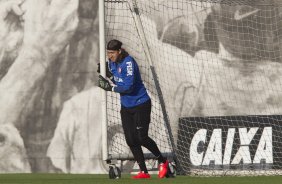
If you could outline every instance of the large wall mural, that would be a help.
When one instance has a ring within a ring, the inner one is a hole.
[[[92,145],[93,151],[86,151],[88,160],[93,160],[93,167],[87,165],[87,169],[71,160],[80,157],[83,161],[83,156],[73,155],[79,148],[69,142],[79,138],[87,132],[79,132],[91,122],[78,121],[75,118],[82,118],[80,112],[90,116],[87,112],[90,107],[94,113],[99,108],[99,100],[83,96],[84,92],[99,95],[95,86],[97,78],[97,64],[99,56],[98,41],[98,1],[86,0],[66,0],[62,1],[50,0],[24,0],[20,1],[0,0],[0,74],[1,78],[0,85],[0,136],[1,162],[0,172],[105,172],[104,166],[96,163],[100,155]],[[87,100],[94,100],[91,107],[82,103],[77,105],[75,101],[80,98]],[[72,131],[71,137],[64,137],[63,131]],[[74,123],[86,123],[81,125],[81,130]],[[66,114],[71,112],[69,119],[65,121]],[[99,136],[94,138],[92,144],[99,140]],[[99,122],[94,131],[99,131]],[[61,135],[61,143],[56,140]],[[48,146],[50,151],[49,157],[47,157]]]

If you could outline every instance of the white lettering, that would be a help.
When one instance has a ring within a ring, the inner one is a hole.
[[[123,82],[123,79],[115,76],[114,77],[115,82]]]
[[[195,134],[191,142],[190,147],[190,160],[192,164],[196,166],[200,166],[202,162],[204,152],[198,153],[198,146],[200,142],[201,142],[205,143],[206,139],[207,130],[205,129],[199,129]]]
[[[208,146],[204,159],[202,165],[209,165],[210,163],[210,161],[215,161],[215,165],[222,165],[222,130],[220,129],[214,129]]]
[[[228,131],[226,143],[225,148],[223,161],[223,165],[229,165],[230,163],[232,150],[234,139],[235,132],[235,128],[231,128],[229,129],[228,130]]]
[[[244,164],[248,164],[252,163],[251,158],[249,147],[250,144],[252,140],[258,129],[258,127],[253,127],[255,128],[250,128],[249,132],[247,132],[247,128],[239,128],[240,143],[241,145],[234,158],[231,164],[239,164],[242,159]]]
[[[126,62],[127,68],[127,76],[133,75],[133,71],[132,62]]]
[[[257,127],[253,127],[248,129],[249,128],[239,128],[238,130],[240,142],[240,146],[233,159],[231,159],[232,153],[234,154],[233,147],[236,130],[235,128],[228,129],[226,141],[224,151],[224,155],[222,148],[222,129],[214,129],[210,138],[209,143],[206,150],[203,151],[204,145],[207,141],[207,129],[201,129],[197,131],[192,139],[190,146],[190,160],[192,165],[197,166],[206,165],[204,166],[210,165],[213,160],[215,165],[227,165],[231,164],[233,165],[240,164],[241,161],[244,164],[259,164],[263,161],[269,164],[273,163],[273,156],[272,133],[272,127],[265,127],[262,133],[252,162],[251,156],[250,145],[259,128]]]
[[[255,157],[254,158],[253,163],[260,163],[262,159],[265,159],[265,162],[268,163],[273,163],[273,157],[272,140],[272,127],[265,127],[262,133],[262,135],[260,139],[258,147],[256,151]]]

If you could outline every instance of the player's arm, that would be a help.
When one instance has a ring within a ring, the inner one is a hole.
[[[132,78],[134,77],[129,77],[131,78],[126,80],[131,82],[129,83],[131,83],[132,80],[132,84],[125,85],[119,86],[120,85],[114,86],[113,85],[112,91],[119,93],[131,93],[133,90],[133,82]]]
[[[112,91],[113,89],[113,85],[105,78],[101,75],[99,75],[98,86],[103,89],[107,91]]]
[[[132,61],[128,61],[127,63],[126,61],[126,66],[121,70],[124,72],[123,85],[121,85],[113,86],[112,92],[113,91],[119,93],[131,93],[133,89],[134,81],[134,63]]]
[[[126,77],[126,85],[117,85],[110,83],[107,79],[100,75],[99,76],[98,86],[103,89],[107,91],[111,91],[119,93],[130,93],[133,89],[133,76],[129,77]]]

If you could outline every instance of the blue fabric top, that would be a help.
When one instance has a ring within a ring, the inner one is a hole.
[[[114,92],[120,93],[121,104],[123,107],[130,108],[135,107],[148,101],[150,98],[142,81],[140,73],[139,68],[134,58],[129,55],[127,55],[127,56],[121,59],[120,61],[116,62],[109,61],[108,65],[109,69],[113,75],[113,81],[116,86],[113,89]]]

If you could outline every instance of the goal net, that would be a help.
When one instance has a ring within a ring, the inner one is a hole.
[[[157,142],[162,152],[167,154],[169,158],[177,162],[177,166],[186,174],[209,175],[237,175],[281,174],[282,162],[282,50],[281,38],[282,34],[282,0],[276,0],[138,0],[107,0],[105,4],[106,40],[115,39],[121,40],[125,49],[135,58],[140,67],[142,78],[152,100],[153,107],[151,116],[150,135]],[[120,108],[119,95],[109,92],[107,102],[109,159],[133,159],[123,137],[119,112]],[[154,158],[149,153],[147,158]]]

